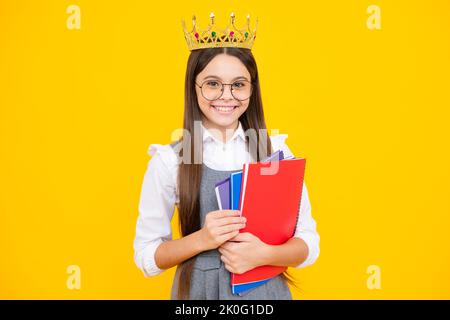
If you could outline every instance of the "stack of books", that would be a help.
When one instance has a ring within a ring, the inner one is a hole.
[[[218,205],[221,210],[241,210],[241,215],[247,218],[246,226],[239,232],[250,232],[267,244],[274,245],[280,245],[289,240],[294,234],[298,218],[303,185],[305,166],[306,161],[304,158],[284,157],[282,150],[276,152],[263,161],[243,164],[243,170],[231,174],[228,178],[216,184],[215,189]],[[242,296],[285,271],[288,267],[272,266],[261,266],[240,274],[231,273],[231,288],[233,294]]]

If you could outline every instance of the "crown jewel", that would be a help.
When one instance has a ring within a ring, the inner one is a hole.
[[[250,28],[250,15],[247,15],[247,22],[243,29],[239,29],[235,24],[235,17],[234,13],[231,13],[229,23],[225,29],[218,28],[215,24],[214,20],[215,16],[213,12],[210,15],[211,22],[206,30],[202,30],[197,27],[196,18],[194,14],[192,21],[193,27],[191,31],[187,30],[184,20],[182,20],[182,23],[184,34],[189,50],[193,50],[206,48],[225,47],[237,47],[251,49],[256,38],[256,31],[258,23],[258,19],[256,19],[255,27],[253,31]]]

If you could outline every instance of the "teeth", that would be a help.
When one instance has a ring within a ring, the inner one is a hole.
[[[219,106],[212,106],[219,111],[226,112],[232,111],[235,107],[236,106],[225,107],[221,106],[223,107]]]

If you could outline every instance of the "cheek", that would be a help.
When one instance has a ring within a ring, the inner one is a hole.
[[[205,112],[206,111],[208,110],[210,102],[204,98],[198,90],[197,91],[197,100],[201,110]]]
[[[199,106],[202,112],[205,114],[209,112],[210,112],[210,107],[208,102],[203,100],[199,99]]]
[[[242,115],[247,109],[248,111],[249,104],[248,100],[247,102],[241,104],[241,107],[239,109],[239,115]]]

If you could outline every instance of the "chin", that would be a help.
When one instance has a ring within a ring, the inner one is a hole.
[[[216,126],[221,127],[229,127],[235,122],[239,119],[238,118],[228,119],[222,119],[215,117],[214,118],[210,118],[210,120],[208,120],[216,125]]]

